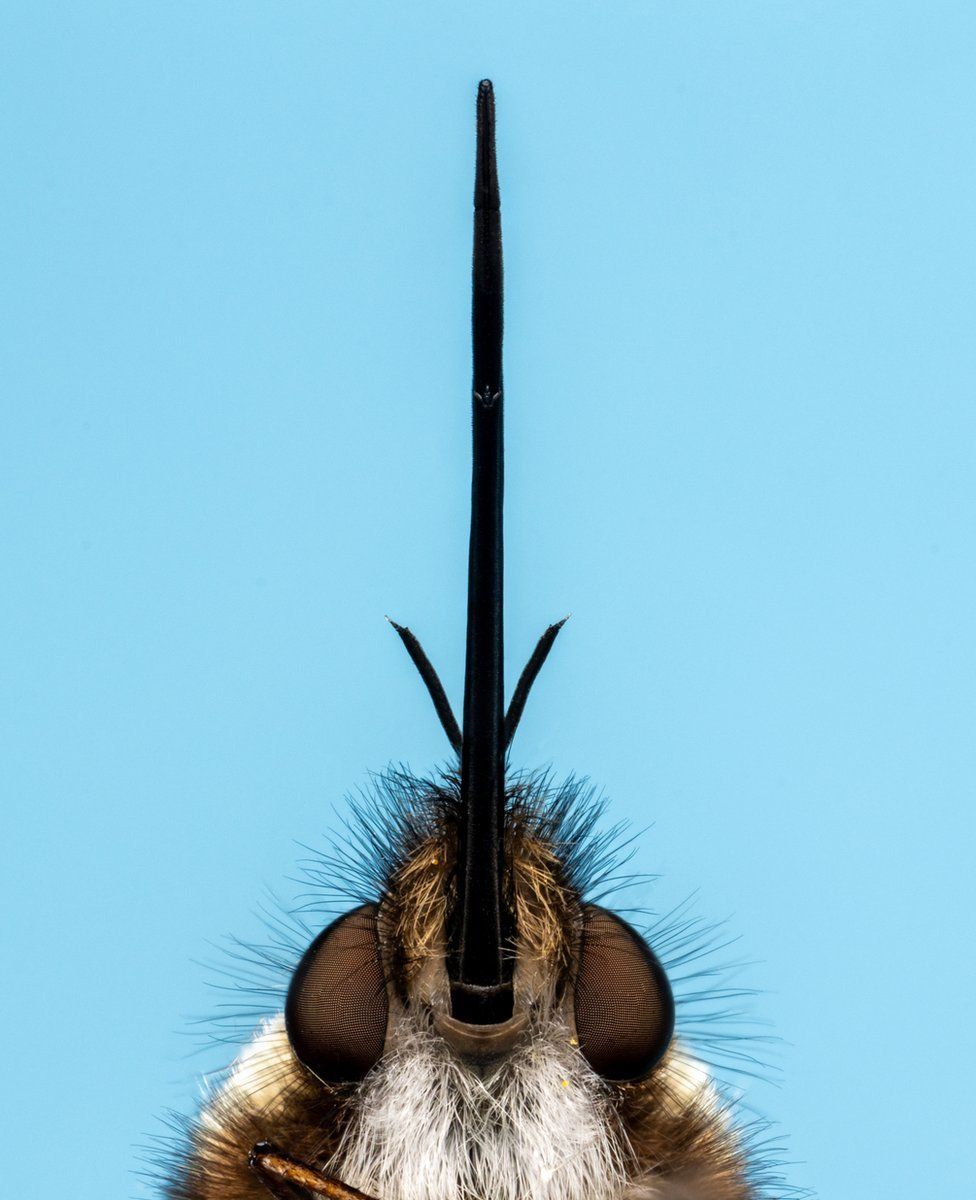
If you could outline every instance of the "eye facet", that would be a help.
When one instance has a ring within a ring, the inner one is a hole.
[[[388,1000],[380,950],[376,905],[366,905],[345,914],[325,929],[310,945],[291,979],[285,1007],[285,1022],[290,1043],[300,1063],[327,1084],[358,1081],[373,1067],[383,1053],[388,1019]]]
[[[669,1046],[674,1028],[674,1002],[670,985],[661,964],[642,937],[630,926],[608,910],[588,905],[584,911],[584,921],[574,995],[575,1020],[580,1050],[593,1069],[604,1078],[618,1082],[645,1077],[656,1064]]]

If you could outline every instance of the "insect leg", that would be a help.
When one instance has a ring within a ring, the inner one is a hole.
[[[330,1200],[372,1200],[372,1198],[332,1177],[324,1175],[316,1169],[284,1153],[269,1143],[261,1142],[254,1146],[249,1155],[249,1165],[276,1200],[308,1200],[312,1197],[326,1197]]]

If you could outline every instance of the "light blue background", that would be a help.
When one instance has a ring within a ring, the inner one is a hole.
[[[696,890],[701,914],[729,920],[761,1015],[782,1038],[779,1081],[753,1085],[748,1098],[789,1136],[790,1179],[830,1197],[966,1196],[973,1176],[973,573],[974,9],[968,2],[376,3],[31,3],[7,3],[2,17],[4,765],[2,1176],[7,1194],[99,1200],[146,1192],[131,1172],[161,1109],[191,1107],[198,1073],[217,1059],[191,1056],[185,1020],[215,1007],[203,960],[223,933],[256,934],[263,887],[289,891],[298,842],[328,838],[344,793],[391,759],[425,769],[444,759],[445,743],[413,669],[382,617],[387,612],[417,629],[458,704],[462,677],[468,433],[468,277],[474,86],[487,73],[497,85],[508,277],[508,671],[512,679],[547,621],[574,612],[526,712],[515,758],[590,773],[645,835],[637,864],[663,875],[650,900],[663,909]]]

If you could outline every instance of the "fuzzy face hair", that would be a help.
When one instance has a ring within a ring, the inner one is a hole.
[[[459,1197],[490,1196],[499,1200],[611,1200],[620,1193],[626,1180],[622,1146],[609,1095],[570,1044],[570,1030],[554,1021],[529,1033],[511,1053],[484,1072],[461,1060],[429,1023],[412,1022],[393,1053],[363,1085],[349,1126],[329,1166],[330,1172],[370,1194],[398,1200],[455,1200]]]
[[[358,1084],[325,1084],[297,1061],[280,1013],[266,1020],[193,1121],[182,1122],[164,1157],[162,1191],[171,1200],[268,1200],[263,1185],[248,1168],[248,1152],[255,1143],[270,1140],[296,1157],[381,1200],[751,1200],[786,1196],[706,1069],[677,1035],[646,1078],[619,1084],[598,1077],[582,1055],[566,1012],[586,900],[599,898],[618,870],[617,831],[595,832],[602,806],[578,783],[552,788],[544,777],[527,777],[510,787],[506,819],[506,886],[518,928],[515,980],[516,1006],[529,1015],[524,1031],[510,1051],[496,1061],[473,1062],[442,1037],[436,1022],[449,1006],[444,958],[444,921],[453,882],[458,796],[453,775],[432,783],[394,771],[381,778],[375,796],[356,805],[347,843],[308,869],[312,884],[338,880],[345,901],[377,903],[384,976],[392,1000],[385,1053]],[[277,1008],[303,945],[292,953],[254,956],[283,976],[271,990]],[[678,962],[688,951],[662,930],[660,941]]]

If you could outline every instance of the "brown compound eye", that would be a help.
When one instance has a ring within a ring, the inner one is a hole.
[[[581,1052],[595,1072],[608,1080],[621,1082],[646,1076],[664,1054],[672,1038],[674,1026],[674,999],[665,971],[643,938],[628,924],[608,910],[589,905],[585,909],[574,995],[575,1024]]]
[[[388,1020],[388,999],[380,949],[376,905],[366,905],[349,912],[328,926],[312,943],[301,960],[291,980],[285,1006],[285,1024],[290,1043],[299,1062],[320,1079],[329,1084],[359,1081],[375,1064],[383,1054]]]

